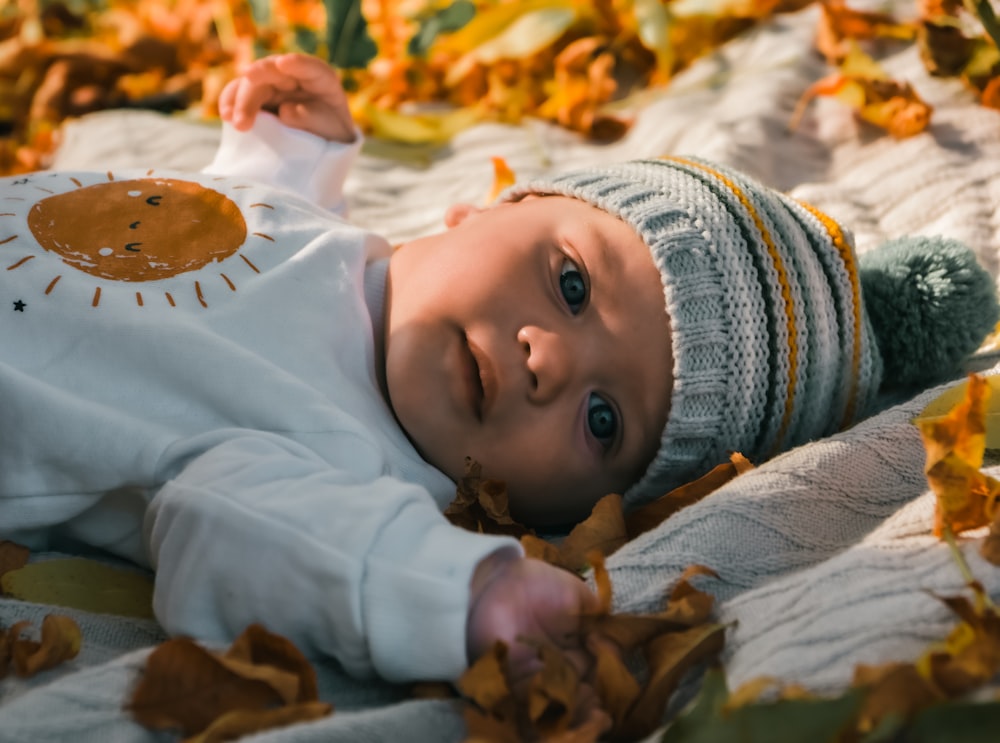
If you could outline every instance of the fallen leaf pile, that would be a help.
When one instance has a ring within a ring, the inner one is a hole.
[[[1000,718],[1000,700],[991,686],[1000,672],[1000,611],[973,575],[955,541],[955,535],[990,524],[990,534],[982,541],[981,552],[991,563],[998,564],[996,497],[1000,489],[996,480],[980,472],[985,448],[1000,448],[1000,406],[990,404],[991,392],[1000,386],[1000,378],[970,375],[968,381],[939,395],[914,421],[922,433],[927,456],[925,472],[936,499],[934,533],[948,541],[971,595],[935,596],[958,618],[955,627],[943,641],[931,645],[914,662],[892,662],[877,666],[857,665],[851,685],[836,697],[818,697],[797,686],[782,686],[777,679],[757,677],[730,693],[722,670],[708,672],[697,701],[671,724],[661,739],[662,743],[727,743],[772,743],[776,740],[849,743],[885,741],[970,743],[994,740]]]
[[[244,63],[270,52],[301,51],[318,54],[343,69],[351,107],[361,127],[376,138],[426,145],[444,142],[463,128],[483,120],[517,123],[529,116],[549,121],[599,140],[614,140],[628,129],[636,93],[667,84],[680,71],[740,33],[782,13],[795,12],[817,3],[822,7],[815,45],[836,70],[804,92],[793,125],[814,97],[831,96],[851,107],[859,117],[901,138],[925,129],[933,112],[908,82],[890,79],[871,55],[885,44],[917,44],[930,75],[960,78],[986,106],[1000,108],[1000,29],[988,0],[914,0],[914,17],[901,20],[886,14],[852,9],[841,0],[720,0],[683,4],[660,0],[251,0],[20,0],[0,7],[0,174],[11,174],[43,168],[57,142],[59,125],[68,118],[111,107],[141,107],[215,117],[220,90]]]
[[[972,598],[961,596],[938,597],[960,621],[945,640],[928,648],[914,663],[892,662],[877,666],[857,665],[851,685],[837,696],[819,697],[797,686],[783,686],[775,679],[760,677],[751,680],[730,693],[721,669],[707,672],[697,700],[670,725],[661,739],[661,743],[758,743],[826,741],[830,743],[897,741],[909,743],[971,743],[994,740],[1000,715],[1000,701],[968,700],[970,694],[987,686],[1000,671],[1000,613],[976,581],[969,582]],[[954,556],[967,571],[959,551]]]
[[[555,646],[538,646],[539,670],[517,688],[506,667],[508,647],[502,642],[476,661],[457,683],[465,702],[464,714],[470,740],[502,742],[559,741],[567,743],[588,743],[599,740],[638,740],[658,727],[667,704],[687,670],[717,655],[723,646],[725,626],[709,622],[713,597],[693,587],[688,580],[697,575],[715,575],[711,570],[698,566],[688,569],[668,595],[663,611],[653,614],[611,613],[611,584],[599,553],[591,554],[601,611],[583,618],[582,633],[595,662],[587,675],[582,677],[570,660]],[[641,658],[645,671],[637,676],[631,670]]]
[[[601,611],[583,619],[581,633],[595,662],[589,674],[583,678],[562,651],[552,646],[538,646],[540,670],[529,680],[527,693],[510,679],[506,663],[508,648],[501,642],[477,661],[459,681],[471,741],[561,741],[565,743],[585,743],[598,740],[637,740],[659,726],[668,702],[687,670],[717,655],[724,642],[724,626],[710,622],[713,598],[692,586],[689,579],[699,575],[717,577],[707,566],[691,566],[666,595],[664,610],[654,614],[611,613],[612,587],[603,560],[628,541],[711,493],[752,466],[741,454],[733,454],[730,462],[640,508],[624,514],[620,495],[608,494],[595,505],[590,516],[557,543],[541,538],[510,516],[504,482],[484,478],[479,464],[467,459],[467,475],[458,483],[456,498],[445,512],[453,524],[481,533],[506,534],[519,537],[528,556],[539,558],[577,574],[593,568]],[[421,687],[420,694],[438,692]]]
[[[211,652],[188,638],[174,638],[163,643],[149,654],[140,680],[126,705],[127,710],[137,722],[151,729],[180,731],[187,743],[220,743],[261,731],[322,718],[332,713],[332,705],[319,701],[315,670],[298,649],[288,640],[255,624],[248,627],[224,653]]]

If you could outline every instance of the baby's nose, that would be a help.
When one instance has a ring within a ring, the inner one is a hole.
[[[567,343],[559,334],[533,325],[526,325],[517,332],[517,339],[526,353],[526,366],[529,373],[529,383],[528,396],[533,402],[541,404],[549,401],[558,395],[570,380],[573,369],[573,360]]]

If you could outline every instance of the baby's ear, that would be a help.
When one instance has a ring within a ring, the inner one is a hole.
[[[446,211],[444,217],[445,224],[449,229],[457,226],[463,222],[470,216],[484,211],[484,209],[468,203],[460,203],[450,206]]]

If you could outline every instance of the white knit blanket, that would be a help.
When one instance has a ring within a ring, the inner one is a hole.
[[[979,108],[957,82],[929,79],[912,48],[889,58],[889,72],[909,79],[936,108],[929,132],[898,142],[859,124],[836,101],[816,100],[795,134],[786,127],[801,91],[828,71],[810,48],[816,16],[812,10],[775,21],[695,65],[666,90],[651,95],[629,135],[619,143],[599,147],[537,122],[518,127],[484,125],[465,132],[426,163],[416,162],[427,153],[409,151],[406,163],[366,154],[347,184],[353,219],[398,240],[436,229],[449,202],[484,198],[492,183],[490,156],[501,155],[520,177],[612,160],[669,153],[698,155],[740,168],[833,214],[854,230],[862,252],[895,235],[940,233],[967,241],[995,277],[1000,268],[1000,113]],[[945,546],[929,535],[933,502],[922,473],[923,450],[911,421],[934,391],[886,411],[840,435],[801,447],[754,470],[621,549],[609,560],[618,609],[652,609],[683,568],[695,562],[714,567],[722,579],[702,583],[719,597],[721,619],[734,622],[723,660],[732,686],[761,674],[832,693],[849,682],[855,664],[913,659],[954,624],[948,610],[928,594],[961,592],[963,580]],[[151,741],[161,739],[130,722],[120,708],[150,646],[161,637],[156,624],[74,612],[84,632],[84,649],[76,661],[27,682],[9,678],[0,683],[0,741]],[[405,689],[348,679],[332,663],[320,666],[321,694],[338,708],[330,719],[255,736],[254,741],[458,741],[464,736],[459,714],[449,702],[407,701]],[[210,158],[217,138],[216,128],[135,112],[97,114],[70,128],[55,165],[60,168],[199,168]],[[973,573],[1000,599],[1000,570],[979,560],[973,542],[964,548]],[[0,624],[42,616],[51,608],[0,599]]]

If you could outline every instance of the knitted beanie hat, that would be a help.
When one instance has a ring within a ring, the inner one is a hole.
[[[670,408],[658,451],[642,478],[624,493],[629,508],[652,499],[706,472],[737,450],[756,463],[786,449],[847,427],[869,410],[883,381],[902,387],[927,383],[955,372],[961,360],[974,351],[999,319],[993,281],[962,243],[937,239],[899,240],[857,259],[852,235],[827,215],[732,170],[699,159],[670,157],[587,169],[511,187],[500,198],[515,201],[530,193],[576,197],[621,218],[643,238],[662,277],[674,362]]]

